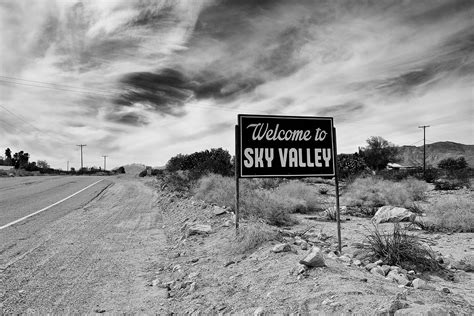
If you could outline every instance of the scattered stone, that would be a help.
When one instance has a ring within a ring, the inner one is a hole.
[[[434,290],[435,288],[432,286],[428,284],[429,283],[421,279],[417,278],[412,281],[412,286],[416,289],[430,290]]]
[[[446,288],[442,288],[442,292],[446,293],[447,294],[451,293],[450,289],[445,287]]]
[[[363,278],[359,280],[362,282],[366,282],[364,283],[368,282],[368,279],[367,278]]]
[[[377,275],[385,276],[383,269],[379,266],[377,266],[370,270],[370,271],[372,274]]]
[[[394,222],[413,221],[416,217],[416,215],[405,208],[398,207],[392,206],[384,206],[380,207],[372,219],[373,222],[379,224],[379,223]]]
[[[232,221],[230,220],[228,220],[224,222],[223,227],[230,227],[232,225]]]
[[[301,264],[303,264],[309,267],[325,267],[326,265],[324,259],[323,254],[320,248],[318,247],[312,247],[312,248],[305,257],[298,262]]]
[[[263,307],[259,307],[254,311],[253,315],[256,316],[263,316],[265,312],[264,313],[264,309]]]
[[[343,255],[338,258],[338,259],[343,262],[348,263],[350,264],[352,260],[349,256],[345,255]]]
[[[322,302],[322,305],[328,305],[334,302],[332,301],[334,300],[332,300],[328,298],[326,299]]]
[[[299,274],[303,274],[307,272],[308,268],[307,266],[303,265],[299,265],[299,269],[298,267],[297,272],[298,276]]]
[[[292,251],[290,250],[292,249],[290,245],[286,243],[281,243],[283,244],[279,244],[275,245],[272,249],[272,252],[277,253]]]
[[[378,260],[374,262],[375,264],[380,266],[384,263],[383,262],[382,260]]]
[[[359,260],[357,259],[353,261],[353,264],[356,266],[361,266],[362,264],[363,263]]]
[[[413,270],[411,270],[406,273],[409,275],[415,275],[416,272]]]
[[[190,279],[192,279],[198,277],[200,273],[198,272],[193,272],[189,274],[188,277]]]
[[[422,315],[430,315],[428,316],[435,315],[454,315],[457,313],[453,313],[445,308],[445,307],[438,305],[417,305],[415,306],[397,310],[394,314],[396,316]]]
[[[106,312],[106,310],[104,309],[98,308],[93,311],[96,313],[97,313],[101,314]]]
[[[384,273],[384,275],[386,275],[391,271],[391,267],[387,265],[382,265],[381,268],[383,269]]]
[[[377,267],[377,264],[375,263],[370,263],[368,264],[364,267],[368,270],[366,271],[370,271],[374,268]]]
[[[213,209],[213,213],[215,216],[219,216],[225,214],[226,214],[226,210],[218,206],[214,206]]]
[[[472,262],[468,262],[468,260],[462,259],[463,260],[456,261],[456,260],[451,263],[451,265],[453,268],[467,272],[474,272],[474,264],[473,266]],[[470,261],[473,261],[474,263],[474,259]]]
[[[229,261],[227,261],[224,265],[224,267],[227,267],[233,264],[235,264],[235,261],[231,260]]]
[[[211,225],[205,224],[194,224],[188,228],[188,231],[187,236],[197,235],[201,235],[205,234],[206,235],[211,233],[212,231]]]
[[[309,246],[309,244],[305,241],[304,240],[301,244],[301,249],[304,250],[308,250]]]
[[[408,302],[398,299],[394,299],[396,300],[391,301],[388,307],[380,309],[377,315],[394,315],[397,311],[405,309],[409,307],[409,306]]]
[[[199,258],[193,258],[191,261],[191,263],[195,263],[199,261]]]
[[[192,282],[189,289],[190,292],[195,292],[196,290],[196,282]]]
[[[410,282],[404,274],[395,272],[396,271],[390,271],[387,276],[386,278],[391,281],[393,282],[393,281],[402,286],[405,286],[409,284]]]

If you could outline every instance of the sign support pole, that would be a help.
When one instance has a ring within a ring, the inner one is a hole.
[[[335,164],[335,184],[336,206],[336,213],[337,225],[338,245],[338,250],[340,255],[342,252],[341,230],[340,215],[340,211],[339,190],[339,186],[337,156],[337,144],[336,133],[336,129],[334,126],[333,130],[333,134],[334,140],[333,138],[334,146],[334,157],[333,157]]]
[[[235,156],[234,160],[235,174],[235,223],[236,235],[240,234],[239,233],[239,218],[240,214],[239,205],[240,192],[239,188],[240,168],[240,146],[239,127],[237,124],[235,127]]]

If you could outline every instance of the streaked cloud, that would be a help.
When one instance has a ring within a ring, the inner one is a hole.
[[[65,165],[64,161],[79,162],[76,144],[87,143],[88,164],[100,165],[100,155],[109,154],[112,166],[135,161],[157,166],[163,164],[173,155],[214,147],[224,147],[233,152],[233,127],[238,113],[335,116],[341,153],[355,151],[369,136],[380,135],[397,144],[412,144],[421,138],[417,125],[432,124],[427,137],[434,141],[448,140],[468,143],[472,142],[474,63],[474,3],[470,1],[250,1],[170,1],[133,1],[125,0],[103,1],[24,1],[0,2],[1,51],[0,92],[0,130],[3,141],[0,146],[30,151],[34,160],[47,159],[54,166]]]

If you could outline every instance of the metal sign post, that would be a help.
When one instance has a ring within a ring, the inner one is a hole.
[[[239,180],[240,177],[239,172],[239,166],[240,158],[239,160],[240,152],[240,148],[239,127],[237,124],[235,127],[235,155],[234,159],[235,175],[235,222],[236,234],[238,234],[239,230],[239,197],[240,199]]]
[[[335,171],[335,184],[336,206],[336,211],[337,227],[338,245],[338,250],[340,255],[342,252],[341,230],[340,217],[340,211],[339,190],[338,172],[337,155],[337,144],[336,133],[336,129],[334,126],[333,131],[334,139],[333,137],[334,145],[335,166],[336,164]]]

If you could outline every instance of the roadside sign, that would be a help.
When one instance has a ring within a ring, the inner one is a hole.
[[[333,125],[333,118],[329,117],[270,116],[262,115],[253,115],[239,114],[238,118],[239,158],[239,176],[244,178],[257,177],[302,177],[325,176],[335,176],[335,155]]]

